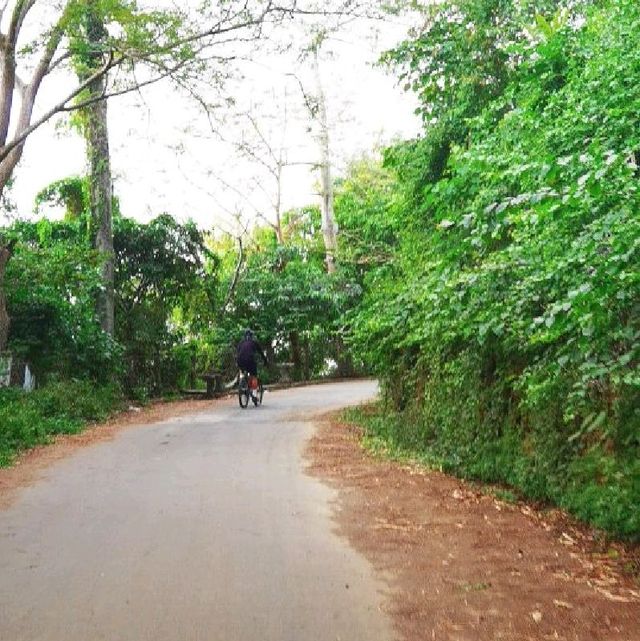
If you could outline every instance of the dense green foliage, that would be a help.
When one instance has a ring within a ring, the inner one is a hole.
[[[218,321],[215,330],[221,348],[226,348],[238,340],[244,328],[251,328],[262,343],[272,365],[267,380],[279,376],[277,363],[289,363],[291,368],[290,375],[297,380],[313,378],[329,374],[348,375],[353,373],[353,366],[342,339],[345,332],[345,312],[356,304],[360,297],[361,289],[351,276],[345,272],[330,276],[325,272],[320,225],[320,213],[315,207],[287,212],[283,218],[284,244],[278,244],[275,233],[269,228],[257,229],[250,245],[245,248],[245,258],[241,266],[229,264],[221,291],[227,291],[233,278],[238,277],[233,293]],[[237,254],[232,251],[231,256],[237,261]]]
[[[13,354],[30,363],[38,379],[45,384],[48,379],[86,379],[101,384],[122,384],[132,394],[144,397],[174,390],[186,374],[181,352],[182,345],[198,328],[207,323],[216,282],[216,260],[206,248],[204,235],[191,224],[179,224],[170,216],[161,216],[144,225],[120,216],[115,219],[114,243],[116,258],[116,301],[118,321],[114,340],[103,332],[96,319],[95,304],[96,292],[100,285],[99,258],[91,246],[86,214],[80,214],[55,223],[43,218],[37,223],[19,222],[4,231],[4,235],[18,241],[7,269],[6,282],[9,308],[12,320],[9,347]],[[179,314],[180,322],[173,320]]]
[[[215,258],[206,248],[204,235],[191,223],[179,224],[171,216],[163,215],[146,224],[141,224],[129,219],[116,219],[114,235],[114,247],[116,258],[115,282],[116,302],[116,340],[124,349],[123,361],[126,388],[136,396],[157,395],[176,388],[186,380],[188,363],[183,357],[185,344],[199,331],[208,325],[213,316],[213,302],[217,284]]]
[[[17,356],[29,362],[38,376],[45,382],[50,373],[59,378],[87,377],[98,382],[107,382],[118,373],[120,366],[121,350],[96,324],[94,310],[94,294],[100,283],[97,255],[85,240],[85,225],[80,219],[53,223],[44,219],[36,223],[17,223],[6,231],[4,235],[19,240],[12,259],[8,264],[5,284],[12,323],[9,348]]]
[[[102,420],[122,404],[121,394],[117,386],[95,386],[88,382],[66,381],[52,384],[28,394],[16,389],[0,389],[0,467],[8,464],[23,449],[45,443],[54,435],[75,433],[81,430],[87,422]]]
[[[550,3],[525,3],[540,12],[536,20],[518,12],[523,3],[492,0],[459,0],[431,9],[436,14],[423,33],[387,56],[405,64],[413,87],[422,98],[425,120],[437,130],[445,122],[448,130],[436,139],[431,127],[424,138],[387,151],[387,166],[396,172],[402,197],[393,263],[370,274],[366,303],[355,317],[354,340],[383,381],[388,412],[382,431],[400,445],[433,453],[449,469],[481,479],[511,483],[534,497],[559,503],[590,522],[623,536],[640,536],[640,466],[640,378],[637,371],[640,354],[640,208],[637,165],[640,95],[640,6],[630,0],[585,5],[576,2],[548,13]],[[487,55],[493,52],[501,72],[486,71]],[[477,67],[478,78],[465,72],[473,59],[486,61]],[[446,73],[446,84],[433,77],[435,64]],[[471,87],[475,82],[487,89],[479,94]],[[437,151],[445,139],[447,155]],[[474,35],[461,39],[460,29]]]

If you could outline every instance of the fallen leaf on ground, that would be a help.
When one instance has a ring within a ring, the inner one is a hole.
[[[553,602],[556,607],[568,609],[572,609],[573,607],[570,603],[563,601],[555,599],[554,598]]]

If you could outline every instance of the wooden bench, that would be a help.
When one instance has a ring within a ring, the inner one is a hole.
[[[280,362],[282,363],[277,363],[276,367],[278,371],[279,377],[279,381],[283,383],[287,383],[292,381],[294,365],[294,363],[290,362]]]
[[[199,375],[198,378],[205,381],[206,385],[206,390],[205,394],[206,398],[215,398],[219,394],[223,392],[222,373],[213,371],[215,372],[210,372]]]

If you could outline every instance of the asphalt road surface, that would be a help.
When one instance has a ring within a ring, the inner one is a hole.
[[[309,419],[316,413],[360,402],[375,394],[375,383],[351,382],[266,393],[263,407],[241,410],[233,398],[197,414],[121,431],[113,441],[89,446],[47,469],[44,478],[22,492],[12,507],[0,513],[0,641],[388,641],[393,638],[390,623],[380,609],[384,585],[375,580],[368,563],[332,532],[331,507],[334,492],[303,473],[302,449],[313,429]]]

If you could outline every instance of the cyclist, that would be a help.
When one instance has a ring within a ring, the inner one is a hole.
[[[253,333],[249,328],[244,331],[243,339],[237,344],[236,355],[236,361],[238,366],[242,371],[246,371],[251,376],[257,377],[257,355],[260,355],[266,367],[268,362],[263,350],[255,338]]]

